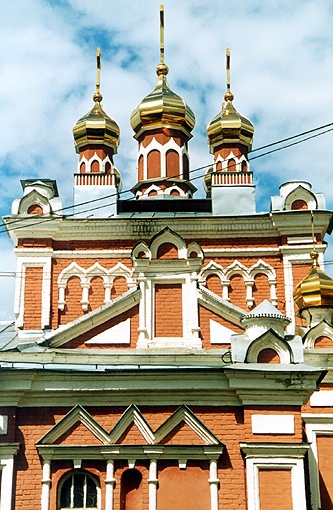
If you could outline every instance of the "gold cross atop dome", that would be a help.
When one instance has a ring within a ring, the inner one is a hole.
[[[164,42],[164,5],[160,3],[160,62],[156,70],[158,76],[163,75],[167,75],[169,71],[169,69],[164,60],[165,49]]]
[[[96,90],[93,97],[93,100],[97,102],[101,102],[103,98],[102,94],[100,92],[100,87],[101,67],[101,52],[100,48],[97,48],[96,55]]]
[[[224,96],[225,101],[232,101],[234,98],[234,96],[231,91],[230,71],[230,48],[227,48],[226,51],[226,73],[227,87],[227,91]]]

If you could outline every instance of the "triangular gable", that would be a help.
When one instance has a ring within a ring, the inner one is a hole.
[[[141,435],[144,439],[146,443],[150,444],[154,444],[154,435],[149,425],[137,407],[133,404],[125,411],[112,430],[110,434],[110,442],[114,444],[125,438],[126,433],[129,431],[132,425],[136,427],[139,431]]]
[[[78,422],[74,425],[57,439],[54,443],[54,445],[58,445],[65,446],[69,445],[71,446],[76,445],[80,446],[83,444],[88,445],[104,445],[100,438],[97,438],[95,434],[88,429],[86,425],[81,422]]]
[[[60,439],[68,434],[78,424],[83,424],[96,439],[104,444],[109,444],[109,435],[100,424],[97,423],[94,419],[82,406],[78,404],[43,436],[37,443],[37,445],[48,445],[57,444]]]
[[[102,306],[80,318],[73,321],[45,335],[44,339],[41,343],[49,346],[50,347],[59,347],[72,340],[88,332],[92,329],[125,312],[132,308],[140,302],[140,290],[136,288],[132,288],[111,302]]]
[[[186,405],[183,405],[177,409],[174,414],[167,419],[158,429],[155,433],[155,442],[156,444],[160,443],[171,433],[183,422],[190,427],[203,442],[207,445],[220,445],[221,443],[217,437],[208,429]]]
[[[203,286],[199,284],[198,295],[198,300],[199,304],[210,310],[219,316],[238,326],[242,327],[240,319],[244,316],[247,312],[241,308],[232,304],[228,301],[224,300]]]

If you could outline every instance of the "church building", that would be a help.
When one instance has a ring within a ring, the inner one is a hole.
[[[90,111],[76,122],[73,132],[78,159],[73,181],[74,207],[63,208],[56,181],[50,177],[22,180],[22,192],[3,221],[12,240],[17,262],[14,310],[15,322],[0,325],[0,510],[333,510],[333,281],[323,270],[326,234],[331,232],[332,212],[326,208],[325,198],[306,181],[283,182],[271,202],[270,212],[256,213],[256,185],[249,161],[255,126],[237,110],[230,84],[230,53],[227,49],[227,84],[221,111],[218,104],[207,129],[208,143],[204,190],[197,190],[190,162],[194,113],[182,98],[170,88],[164,56],[164,21],[161,7],[160,57],[155,88],[128,114],[138,148],[131,199],[123,199],[121,170],[115,167],[121,128],[103,108],[100,81],[101,55],[98,49],[96,86]]]

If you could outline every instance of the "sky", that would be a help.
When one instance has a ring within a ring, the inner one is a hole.
[[[77,168],[77,155],[74,149],[72,129],[76,121],[92,108],[92,95],[95,89],[96,48],[100,46],[102,54],[101,88],[104,110],[117,121],[121,130],[121,141],[114,163],[121,173],[124,189],[130,189],[136,183],[136,163],[137,147],[129,121],[131,113],[140,101],[156,86],[155,70],[159,60],[159,1],[154,0],[12,0],[1,3],[0,62],[1,66],[0,97],[1,140],[0,147],[0,216],[9,215],[13,200],[22,196],[21,179],[46,178],[57,180],[59,193],[65,206],[71,205],[73,198],[73,176]],[[206,126],[220,110],[226,88],[225,51],[228,46],[231,50],[231,89],[235,96],[234,106],[255,124],[253,149],[333,122],[332,86],[333,82],[332,47],[333,4],[328,0],[165,0],[165,61],[170,69],[168,79],[171,89],[183,97],[196,115],[196,125],[189,146],[192,169],[212,163],[206,139]],[[328,209],[333,209],[332,148],[333,130],[307,141],[256,159],[251,165],[257,187],[257,211],[269,211],[271,195],[279,194],[279,185],[289,180],[311,181],[314,193],[324,192]],[[0,320],[12,319],[15,263],[12,242],[0,226]],[[199,188],[196,197],[204,196]]]

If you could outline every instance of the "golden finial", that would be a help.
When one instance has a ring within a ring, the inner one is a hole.
[[[100,85],[101,65],[101,52],[100,48],[97,48],[96,55],[96,64],[97,68],[96,69],[96,90],[93,97],[93,100],[100,103],[102,101],[103,97],[100,92]]]
[[[158,75],[167,75],[169,70],[167,66],[164,61],[164,5],[160,3],[160,62],[158,66],[157,67],[156,71]]]
[[[227,48],[226,51],[226,69],[227,87],[227,91],[224,96],[225,101],[232,101],[234,98],[234,96],[231,91],[230,78],[230,48]]]

